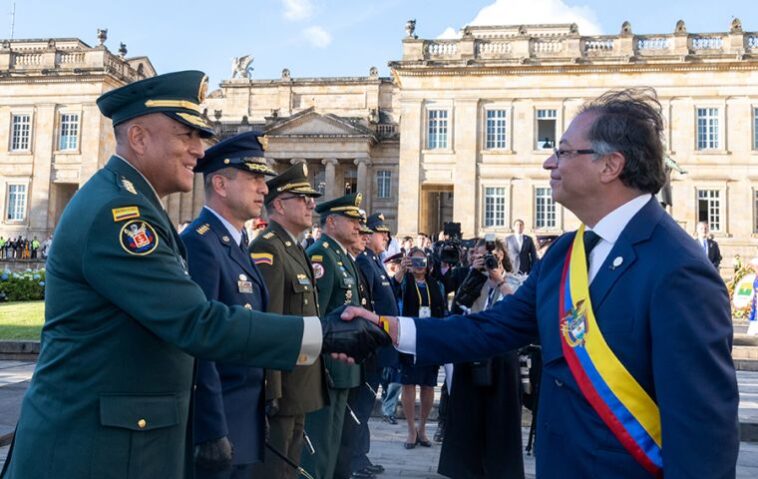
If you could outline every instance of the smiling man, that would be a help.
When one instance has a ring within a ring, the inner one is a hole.
[[[18,479],[130,478],[155,479],[192,477],[192,429],[188,426],[195,358],[288,370],[298,364],[312,364],[321,352],[359,359],[378,345],[372,339],[384,338],[359,324],[326,319],[322,326],[319,318],[273,315],[207,300],[204,292],[188,275],[185,248],[160,201],[170,193],[191,191],[195,167],[204,152],[202,139],[214,133],[199,114],[208,80],[199,70],[165,74],[127,85],[102,95],[97,102],[102,114],[113,121],[117,153],[77,192],[63,213],[48,257],[45,314],[39,359],[31,383],[23,401],[13,444],[0,477]]]

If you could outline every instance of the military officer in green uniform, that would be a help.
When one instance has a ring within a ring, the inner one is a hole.
[[[320,222],[323,232],[320,239],[308,248],[307,252],[311,260],[317,285],[320,310],[325,314],[344,304],[360,305],[360,297],[358,288],[357,269],[345,248],[359,239],[361,194],[355,193],[318,204],[315,210],[320,216]],[[328,377],[329,406],[306,415],[305,428],[312,440],[316,453],[312,455],[303,454],[303,466],[318,479],[333,479],[347,407],[348,390],[360,386],[360,366],[337,362],[328,357],[324,356]]]
[[[312,226],[312,216],[315,205],[314,199],[322,195],[309,184],[306,163],[300,163],[267,182],[268,190],[265,201],[269,225],[251,244],[250,253],[262,275],[269,291],[268,311],[283,314],[314,316],[319,315],[318,302],[311,263],[297,237]],[[305,414],[321,409],[325,405],[327,392],[322,362],[320,358],[313,365],[299,366],[288,372],[269,369],[266,373],[266,397],[270,431],[269,441],[273,447],[285,454],[294,464],[299,464],[303,447]],[[263,465],[256,467],[257,477],[267,478],[298,479],[297,471],[274,455],[266,453]]]
[[[203,155],[203,139],[214,133],[198,112],[208,86],[203,72],[191,71],[166,74],[133,83],[102,95],[96,102],[104,116],[113,119],[117,153],[78,191],[62,215],[48,259],[45,315],[39,359],[31,384],[25,396],[11,449],[0,477],[7,479],[63,479],[180,478],[192,476],[191,430],[189,423],[194,357],[288,370],[298,363],[312,364],[320,352],[335,352],[335,335],[357,341],[342,350],[358,360],[365,354],[359,347],[367,339],[366,348],[372,348],[377,335],[363,323],[319,319],[266,314],[207,300],[201,288],[187,274],[185,250],[160,201],[169,193],[192,190],[194,178],[193,168]]]

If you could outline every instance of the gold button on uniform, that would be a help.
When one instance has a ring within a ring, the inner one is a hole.
[[[140,429],[144,429],[147,425],[147,421],[144,419],[140,419],[137,421],[137,425]]]
[[[244,305],[245,308],[249,310],[252,310],[253,309],[250,303],[248,303]]]

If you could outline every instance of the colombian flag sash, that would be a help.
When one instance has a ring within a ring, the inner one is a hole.
[[[618,359],[606,342],[597,324],[590,300],[587,262],[583,239],[585,227],[581,225],[568,252],[562,274],[559,305],[560,333],[563,352],[572,373],[585,397],[612,432],[635,459],[655,477],[663,477],[661,426],[658,406]]]

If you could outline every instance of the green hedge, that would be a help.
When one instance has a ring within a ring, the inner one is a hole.
[[[23,272],[12,272],[6,269],[0,276],[0,301],[32,301],[44,299],[45,285],[45,269],[34,270],[28,269]]]

